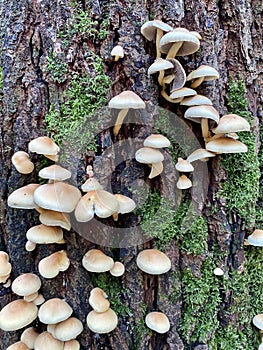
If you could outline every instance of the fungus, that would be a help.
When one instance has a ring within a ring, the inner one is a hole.
[[[170,69],[174,67],[172,63],[170,61],[160,58],[156,58],[156,59],[152,65],[148,68],[148,75],[159,73],[158,80],[159,85],[163,86],[164,85],[163,81],[164,77],[164,71]]]
[[[40,137],[36,138],[29,142],[28,147],[29,151],[32,152],[39,154],[48,155],[54,156],[57,155],[60,149],[59,148],[54,141],[52,141],[49,137],[45,136]]]
[[[170,327],[170,323],[169,320],[165,314],[161,312],[157,312],[155,311],[147,314],[145,318],[145,322],[148,328],[149,328],[158,333],[163,334],[169,331]]]
[[[83,331],[83,327],[82,322],[78,319],[74,317],[69,317],[69,318],[63,321],[53,325],[52,326],[50,330],[50,325],[48,325],[47,330],[48,332],[52,334],[53,337],[61,341],[68,341],[74,339]]]
[[[30,350],[30,348],[25,344],[21,341],[19,341],[11,345],[7,348],[5,349],[8,350]]]
[[[90,330],[95,333],[102,334],[108,333],[112,331],[116,328],[118,323],[118,319],[116,314],[110,307],[108,310],[102,313],[97,313],[96,311],[92,310],[87,316],[87,325]]]
[[[41,286],[41,282],[40,278],[36,275],[32,273],[26,273],[19,275],[12,283],[11,288],[14,293],[20,296],[27,297],[33,296],[32,297],[32,298],[26,299],[24,299],[28,301],[32,301],[37,297],[38,293],[38,289],[39,290]],[[33,300],[28,300],[31,299]]]
[[[223,276],[224,275],[224,271],[220,268],[218,267],[213,270],[214,275],[219,276]]]
[[[64,168],[59,165],[55,164],[41,169],[38,174],[41,178],[56,181],[63,181],[70,178],[71,176],[71,172]]]
[[[162,274],[167,272],[170,270],[171,266],[171,262],[168,256],[162,252],[158,250],[154,249],[148,249],[141,251],[138,255],[136,261],[138,267],[143,271],[149,274],[156,275]]]
[[[186,81],[186,74],[184,69],[179,61],[173,58],[170,58],[169,60],[173,65],[172,74],[174,74],[174,77],[172,86],[171,91],[174,91],[179,89],[183,87]]]
[[[240,141],[225,137],[223,137],[208,142],[206,145],[206,149],[209,151],[219,154],[226,153],[242,153],[247,152],[247,146],[241,142]]]
[[[52,210],[49,210],[43,209],[41,213],[40,214],[39,219],[41,223],[47,226],[58,226],[67,230],[68,232],[71,228],[70,218],[69,215],[66,213],[60,212]]]
[[[101,250],[95,249],[91,249],[84,255],[82,260],[82,264],[85,269],[90,272],[97,272],[97,273],[109,271],[114,266],[114,262],[112,258],[103,253]]]
[[[79,350],[80,348],[80,344],[77,340],[73,339],[74,340],[71,340],[64,342],[64,345],[63,350]]]
[[[86,180],[84,184],[82,184],[81,188],[83,192],[86,192],[99,190],[103,190],[103,188],[101,184],[100,184],[96,178],[92,177],[87,180]]]
[[[169,147],[171,144],[169,140],[169,139],[164,136],[160,134],[152,134],[145,138],[143,145],[146,147],[156,148],[160,148]]]
[[[196,94],[196,95],[188,97],[184,97],[182,101],[181,100],[180,105],[188,106],[188,107],[200,105],[212,105],[212,101],[204,95]]]
[[[64,344],[65,343],[55,338],[48,332],[46,331],[42,333],[36,338],[34,348],[36,350],[45,350],[49,349],[56,350],[63,350]]]
[[[182,88],[176,90],[172,90],[171,92],[170,99],[173,99],[174,101],[174,103],[180,103],[185,97],[189,96],[193,96],[197,94],[195,90],[186,87],[182,87]]]
[[[191,86],[192,88],[196,88],[197,87],[204,81],[211,81],[219,78],[219,74],[218,71],[214,68],[210,66],[206,65],[202,65],[193,71],[187,76],[186,81],[192,81]]]
[[[197,160],[204,161],[208,161],[209,158],[214,157],[215,157],[215,154],[205,149],[204,149],[201,148],[194,151],[187,157],[187,161],[190,163],[191,163]]]
[[[112,98],[109,102],[109,108],[119,109],[121,110],[118,115],[115,124],[113,131],[115,137],[118,133],[120,129],[124,119],[127,114],[129,109],[145,109],[145,104],[143,100],[137,95],[132,91],[128,90],[129,91],[124,91],[118,95]]]
[[[107,294],[100,288],[96,287],[91,290],[89,299],[89,303],[94,310],[98,313],[101,313],[106,311],[110,308],[110,304],[108,300],[107,299]]]
[[[161,174],[163,170],[163,166],[162,162],[164,158],[163,154],[158,150],[151,147],[143,147],[136,151],[135,156],[136,161],[137,161],[141,163],[147,164],[151,167],[151,171],[149,175],[150,179]]]
[[[255,230],[254,230],[252,234],[248,236],[247,240],[249,245],[261,247],[263,247],[263,230],[257,229]]]
[[[42,185],[39,184],[29,184],[27,185],[22,187],[16,190],[9,195],[7,203],[9,207],[21,209],[35,209],[37,206],[34,200],[33,196],[36,189]]]
[[[132,212],[135,209],[136,205],[134,201],[130,198],[121,194],[114,194],[114,195],[118,202],[119,206],[118,212],[117,212],[112,215],[115,222],[116,221],[118,220],[118,214],[123,214]]]
[[[189,172],[193,172],[194,170],[194,168],[188,160],[185,160],[179,157],[177,162],[175,166],[176,170],[180,171],[178,172],[184,172],[182,173]]]
[[[259,314],[257,314],[257,315],[253,317],[252,322],[258,329],[263,330],[263,313]]]
[[[192,183],[190,179],[185,175],[181,175],[178,180],[176,184],[177,188],[182,190],[184,189],[188,189],[192,187]]]
[[[33,301],[34,304],[38,306],[44,303],[45,301],[45,299],[42,294],[38,294],[38,295]]]
[[[0,251],[0,283],[6,283],[10,275],[12,268],[12,267],[9,261],[9,256],[6,252],[2,251]]]
[[[228,114],[221,117],[217,126],[217,127],[212,130],[214,134],[223,134],[234,133],[244,131],[250,131],[250,126],[248,122],[242,117],[235,114]]]
[[[34,345],[35,341],[39,334],[35,329],[36,328],[31,327],[26,329],[25,329],[21,335],[20,340],[30,349],[34,349]]]
[[[11,159],[12,163],[15,167],[18,172],[22,174],[30,174],[34,169],[34,164],[30,161],[28,153],[27,153],[23,151],[19,151],[14,153]]]
[[[115,62],[119,60],[119,58],[123,58],[124,56],[124,51],[122,46],[120,45],[116,45],[111,51],[111,56],[114,56],[114,60]]]
[[[68,259],[66,251],[62,250],[54,253],[44,258],[39,261],[38,268],[40,275],[44,277],[45,278],[52,278],[56,277],[59,273],[59,272],[63,272],[67,270],[70,265],[70,260]]]
[[[123,275],[125,271],[125,266],[120,262],[115,262],[113,267],[112,268],[111,270],[110,268],[110,274],[116,277],[119,277]]]
[[[56,226],[49,226],[42,224],[31,227],[28,231],[27,230],[26,236],[28,240],[29,241],[36,244],[45,244],[56,243],[62,240],[63,238],[63,232],[61,228]]]
[[[38,313],[38,317],[41,322],[45,324],[56,324],[65,320],[69,318],[71,315],[73,311],[69,304],[65,301],[61,299],[57,298],[53,298],[48,300],[40,306]]]

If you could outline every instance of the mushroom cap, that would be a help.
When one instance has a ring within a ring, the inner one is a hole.
[[[224,153],[240,153],[247,152],[247,146],[241,142],[240,141],[225,137],[223,137],[211,141],[206,144],[206,149],[209,151],[214,152],[219,154]]]
[[[205,149],[204,149],[201,148],[194,151],[187,157],[187,161],[190,163],[191,163],[197,160],[201,160],[201,161],[205,159],[210,157],[214,157],[215,155],[214,153],[210,152]]]
[[[110,56],[117,56],[123,58],[124,56],[124,51],[122,46],[121,45],[117,45],[112,48],[114,49],[112,49],[110,54],[112,55]]]
[[[11,159],[12,163],[15,167],[18,172],[23,174],[27,174],[31,173],[34,169],[34,164],[30,161],[28,153],[27,153],[23,151],[18,151],[14,153]]]
[[[168,256],[162,252],[158,250],[154,249],[148,249],[141,251],[138,255],[136,261],[138,267],[143,271],[149,274],[156,275],[162,274],[165,273],[170,270],[171,266],[171,262]]]
[[[12,267],[10,263],[9,262],[9,256],[6,252],[2,251],[0,251],[0,277],[7,276],[11,273]]]
[[[38,184],[29,184],[20,188],[19,188],[13,192],[8,196],[8,202],[7,202],[9,207],[21,209],[33,209],[37,207],[36,202],[35,204],[33,196],[36,189],[42,185]]]
[[[116,277],[119,277],[123,275],[125,271],[125,267],[122,263],[117,261],[118,262],[114,262],[114,265],[110,271],[110,274]]]
[[[45,299],[42,294],[38,294],[38,295],[33,301],[34,304],[38,306],[44,303],[45,301]]]
[[[201,119],[209,119],[214,120],[217,124],[219,121],[219,115],[217,111],[213,106],[207,105],[197,105],[199,106],[194,106],[187,109],[184,115],[185,118],[191,120],[191,121],[201,123]]]
[[[63,342],[59,340],[54,338],[49,332],[45,331],[38,336],[35,341],[34,348],[36,350],[45,350],[49,349],[56,350],[63,350],[64,344]]]
[[[196,95],[188,97],[184,97],[182,101],[181,100],[180,105],[189,106],[206,105],[212,105],[212,101],[204,95],[196,94]]]
[[[28,147],[29,151],[39,154],[50,155],[57,155],[60,149],[59,148],[54,141],[52,141],[49,137],[45,136],[40,137],[36,138],[29,142]]]
[[[118,213],[123,214],[131,212],[135,209],[136,205],[134,201],[130,198],[124,195],[120,194],[114,194],[114,195],[117,200],[119,204],[119,206]]]
[[[214,275],[219,276],[223,276],[224,275],[224,271],[220,268],[218,267],[213,270]]]
[[[71,172],[68,170],[64,168],[59,165],[55,164],[52,165],[44,168],[39,171],[39,175],[41,178],[48,179],[56,181],[63,181],[70,178],[71,176]]]
[[[102,313],[97,313],[96,311],[92,310],[87,316],[87,325],[90,330],[95,333],[101,334],[108,333],[112,331],[116,328],[118,323],[118,319],[116,314],[110,307],[108,310]]]
[[[109,271],[114,265],[114,263],[113,259],[105,254],[100,250],[96,249],[91,249],[83,256],[82,263],[83,267],[88,271],[93,272],[98,272],[96,273]]]
[[[204,77],[205,82],[206,81],[210,81],[219,78],[219,74],[217,70],[214,68],[210,66],[206,65],[202,65],[193,71],[186,77],[186,81],[188,81],[202,77]]]
[[[214,134],[218,134],[222,133],[222,134],[239,132],[244,131],[248,131],[250,130],[250,126],[248,122],[242,117],[235,114],[229,114],[222,116],[220,119],[217,127],[213,129]]]
[[[258,329],[263,330],[263,313],[262,313],[260,314],[259,314],[253,317],[252,322]]]
[[[161,312],[157,312],[155,311],[147,314],[145,318],[145,322],[147,326],[148,327],[158,333],[162,334],[168,332],[170,328],[170,324],[169,320],[165,314]]]
[[[42,185],[37,188],[34,193],[34,202],[40,207],[45,209],[68,213],[73,211],[81,197],[81,192],[75,187],[66,183],[62,182],[51,183]]]
[[[169,139],[164,136],[160,134],[152,134],[145,138],[143,145],[146,147],[155,148],[160,148],[169,147],[171,144],[169,140]]]
[[[149,164],[162,162],[164,159],[164,157],[162,153],[158,150],[150,147],[143,147],[136,151],[135,156],[136,161],[141,162],[139,163]]]
[[[43,224],[42,224],[31,227],[28,231],[27,230],[26,236],[28,240],[34,243],[41,244],[45,244],[54,243],[58,242],[63,239],[63,232],[61,228],[60,227],[52,226],[47,226]]]
[[[145,109],[145,104],[143,100],[136,94],[132,91],[128,90],[124,91],[117,95],[112,98],[109,102],[109,108],[122,109],[130,109],[128,108],[137,109]]]
[[[74,339],[83,331],[83,327],[82,322],[78,319],[74,317],[68,317],[70,318],[51,326],[53,326],[52,332],[50,332],[53,336],[55,338],[61,341],[66,341]],[[46,329],[49,331],[49,328]]]
[[[173,68],[174,67],[172,63],[168,60],[161,58],[156,58],[154,62],[148,69],[148,75],[154,74],[161,71]]]
[[[192,187],[192,183],[190,179],[185,175],[181,175],[178,180],[176,185],[178,189],[187,189]]]
[[[73,311],[69,304],[65,301],[61,299],[57,298],[53,298],[48,300],[40,306],[38,313],[38,317],[41,322],[45,324],[55,324],[63,321],[69,318],[71,315]]]
[[[80,348],[80,344],[77,340],[73,339],[74,340],[71,340],[64,342],[64,345],[63,350],[79,350]]]
[[[194,90],[190,88],[184,87],[182,87],[182,88],[174,90],[170,95],[170,98],[175,99],[183,98],[187,96],[193,96],[197,94],[198,93]]]
[[[54,253],[44,258],[39,261],[38,268],[40,275],[44,277],[45,278],[53,278],[57,276],[61,271],[66,271],[70,265],[70,260],[68,259],[66,251],[62,250]]]
[[[183,87],[186,81],[186,74],[184,69],[180,62],[174,58],[170,58],[168,59],[173,65],[172,73],[176,75],[175,76],[172,83],[172,87],[171,90],[172,92],[179,89]]]
[[[16,294],[20,296],[27,296],[37,292],[40,288],[41,286],[41,282],[40,278],[36,275],[32,273],[25,273],[20,275],[15,279],[13,281],[11,287],[12,291]]]
[[[30,349],[34,349],[34,345],[35,341],[39,334],[33,327],[28,327],[30,328],[25,329],[21,335],[20,340]]]
[[[255,230],[254,230],[252,234],[248,236],[247,240],[250,245],[255,246],[263,247],[263,230],[257,229]]]
[[[157,163],[152,163],[151,167],[151,171],[149,175],[149,179],[151,179],[159,175],[163,172],[163,163],[161,162]]]
[[[100,184],[96,178],[92,177],[93,178],[89,178],[81,187],[81,190],[84,192],[94,191],[99,190],[103,190],[103,188],[101,184]]]
[[[71,228],[70,218],[68,214],[52,210],[49,210],[43,209],[39,216],[39,219],[42,224],[49,226],[58,226],[65,229],[69,231]]]
[[[19,341],[11,345],[7,348],[5,349],[8,350],[30,350],[30,348],[25,344],[21,341]]]
[[[108,217],[115,213],[119,211],[119,203],[116,197],[112,194],[104,190],[98,190],[94,191],[90,191],[81,198],[76,207],[75,212],[75,216],[78,222],[86,222],[90,220],[94,217],[94,213],[99,217],[104,218]]]
[[[200,45],[200,43],[199,39],[188,31],[182,30],[178,30],[181,28],[177,28],[177,30],[170,31],[170,32],[166,34],[161,38],[159,47],[161,52],[164,53],[168,53],[169,50],[174,43],[182,42],[182,45],[178,51],[176,55],[176,56],[180,56],[189,55],[195,52],[199,49]]]
[[[193,172],[194,170],[194,168],[189,161],[185,160],[181,158],[178,158],[178,161],[175,166],[176,170],[178,170],[180,172]]]
[[[157,31],[157,29],[159,29],[165,32],[168,32],[173,30],[173,28],[167,24],[159,20],[151,20],[153,21],[148,21],[142,25],[141,29],[141,33],[147,40],[151,41],[155,39]]]
[[[59,160],[59,155],[58,154],[54,155],[44,154],[45,157],[55,162],[58,162]]]
[[[100,288],[96,287],[97,288],[93,288],[90,293],[89,302],[90,306],[98,313],[101,313],[106,311],[110,308],[110,304],[108,300],[107,301],[107,296],[105,292]]]
[[[28,302],[22,299],[14,300],[2,308],[0,312],[0,328],[5,331],[14,331],[22,328],[26,326],[32,322],[37,318],[38,310],[35,304],[31,302]]]

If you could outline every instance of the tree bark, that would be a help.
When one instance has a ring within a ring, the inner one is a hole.
[[[147,76],[147,70],[155,57],[155,44],[146,40],[139,31],[143,23],[155,17],[174,27],[183,27],[200,33],[202,37],[200,50],[192,55],[181,57],[180,61],[188,73],[202,64],[211,65],[219,71],[221,77],[215,81],[204,83],[199,91],[210,98],[221,116],[229,112],[227,94],[230,78],[242,80],[245,84],[248,109],[252,116],[252,128],[255,134],[255,153],[261,152],[260,137],[260,128],[262,124],[263,68],[262,40],[263,36],[262,21],[263,6],[261,0],[239,1],[184,0],[176,2],[168,0],[162,1],[80,1],[76,3],[66,0],[54,2],[47,0],[11,0],[7,2],[1,1],[1,65],[3,73],[3,84],[1,94],[1,164],[0,249],[8,252],[12,266],[11,280],[26,272],[38,273],[38,261],[52,252],[65,248],[71,261],[70,268],[53,279],[42,279],[41,291],[46,300],[53,297],[63,298],[72,306],[74,313],[84,324],[84,331],[78,338],[82,349],[136,349],[140,350],[227,349],[237,348],[251,350],[260,344],[256,329],[252,326],[251,319],[242,317],[238,293],[242,292],[236,284],[235,273],[242,277],[247,269],[246,264],[249,259],[246,255],[243,240],[257,226],[252,224],[244,227],[244,219],[233,211],[227,211],[224,198],[216,195],[221,185],[228,177],[218,156],[208,163],[209,186],[203,211],[208,227],[207,246],[198,254],[188,253],[182,246],[183,238],[178,234],[166,247],[165,253],[171,258],[172,268],[168,273],[157,277],[145,274],[136,267],[136,256],[142,249],[160,245],[157,238],[143,244],[113,249],[89,241],[73,230],[65,233],[66,245],[39,245],[35,251],[27,252],[24,247],[26,241],[25,234],[28,229],[39,222],[35,211],[13,209],[7,206],[8,195],[18,188],[32,182],[38,182],[38,171],[42,165],[39,157],[32,155],[36,168],[32,175],[20,175],[11,164],[12,154],[18,150],[27,150],[28,142],[37,136],[46,135],[46,117],[52,105],[57,107],[67,92],[74,75],[81,76],[88,73],[94,79],[94,70],[90,65],[90,58],[93,54],[102,58],[104,69],[111,82],[107,100],[125,90],[131,90],[138,94],[146,104],[146,110],[142,114],[143,119],[140,125],[137,117],[135,125],[123,125],[120,133],[115,139],[111,130],[105,130],[98,136],[99,151],[77,155],[78,169],[77,185],[80,186],[84,178],[85,165],[93,163],[96,175],[106,188],[112,187],[115,192],[125,192],[136,180],[146,180],[148,168],[136,163],[123,148],[123,164],[115,170],[114,150],[102,161],[102,152],[123,139],[136,138],[136,142],[131,143],[131,152],[135,152],[141,145],[140,141],[150,134],[156,105],[180,115],[178,108],[165,101],[160,95],[156,77]],[[88,303],[89,291],[103,281],[109,288],[111,283],[118,293],[116,306],[119,320],[118,327],[109,334],[96,335],[86,327],[86,317],[91,308]],[[126,271],[124,276],[113,282],[107,276],[103,278],[88,272],[81,266],[81,259],[88,250],[96,247],[124,263]],[[163,335],[148,331],[144,324],[145,314],[153,310],[163,311],[168,317],[171,325],[170,331]],[[76,6],[93,22],[98,21],[94,37],[80,27],[64,42],[63,34],[80,21]],[[158,180],[146,181],[151,188],[155,188],[169,196],[177,177],[168,167],[164,172],[168,182],[162,183]],[[0,331],[1,342],[0,349],[5,349],[19,339],[22,330],[14,332]],[[0,307],[17,298],[11,290],[0,285]],[[113,63],[110,52],[115,44],[122,44],[126,55],[120,61]],[[221,282],[212,275],[205,275],[203,271],[212,271],[218,264],[223,267],[225,274]],[[56,63],[56,57],[65,65],[65,74],[59,69],[57,78],[49,60]],[[128,216],[121,219],[119,225],[140,221],[140,215]],[[250,300],[246,308],[251,308],[253,293],[248,288],[253,284],[248,284],[243,294]],[[253,253],[257,258],[257,268],[262,268],[262,252],[256,247]],[[108,34],[100,40],[98,32],[102,30],[104,19],[108,19],[106,28]],[[32,324],[40,331],[47,329],[38,320]],[[262,210],[262,197],[258,197],[257,211]],[[192,128],[200,141],[198,126],[192,124]],[[254,293],[258,295],[263,282],[262,277]],[[252,330],[244,336],[240,335],[246,327]],[[190,320],[187,311],[193,305],[193,313]],[[251,315],[251,309],[246,309],[244,315]],[[223,343],[223,334],[227,338],[228,344]],[[201,326],[214,328],[202,330]],[[110,175],[108,169],[114,169]],[[96,223],[91,227],[96,230]]]

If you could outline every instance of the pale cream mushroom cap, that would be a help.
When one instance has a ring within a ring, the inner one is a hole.
[[[45,184],[40,186],[35,190],[34,195],[34,202],[40,207],[45,209],[68,213],[73,211],[81,197],[81,192],[75,187],[66,183],[62,182],[54,182],[56,183]]]
[[[34,293],[38,292],[38,291],[41,287],[41,281],[39,277],[35,274],[31,273],[24,273],[15,278],[12,283],[11,288],[14,293],[20,296],[28,296]]]
[[[19,188],[13,192],[8,196],[8,200],[7,203],[9,207],[21,209],[33,209],[37,207],[36,203],[34,202],[34,198],[33,198],[35,190],[42,185],[38,184],[29,184],[20,188]]]
[[[120,109],[130,109],[128,108],[137,109],[143,109],[145,108],[145,104],[144,102],[137,94],[130,90],[128,90],[122,92],[111,99],[108,104],[109,108]]]
[[[38,336],[35,341],[34,348],[36,350],[63,350],[64,344],[64,342],[54,338],[51,334],[46,331],[45,331]]]
[[[184,115],[185,118],[190,120],[194,122],[201,123],[201,119],[210,119],[216,122],[217,124],[219,121],[219,115],[217,111],[213,106],[205,105],[199,105],[197,106],[193,106],[187,109]]]
[[[59,227],[53,226],[49,226],[42,224],[31,227],[28,231],[27,230],[26,236],[28,240],[34,243],[41,244],[46,244],[59,242],[63,237],[63,232],[61,228]]]
[[[71,176],[71,172],[68,170],[64,168],[59,165],[55,164],[52,165],[41,169],[38,174],[41,178],[46,179],[48,179],[56,181],[63,181],[70,178]]]
[[[52,210],[43,209],[41,213],[40,214],[39,219],[42,224],[49,226],[58,226],[65,229],[69,231],[71,228],[70,218],[68,214]]]
[[[3,286],[7,288],[11,285],[11,281],[9,280],[8,280],[10,276],[10,274],[8,274],[6,275],[0,276],[0,283],[1,283],[5,284]]]
[[[192,187],[192,183],[190,179],[185,175],[181,175],[178,180],[176,184],[176,185],[178,189],[187,189]]]
[[[97,311],[92,310],[87,316],[87,325],[89,329],[95,333],[102,334],[108,333],[112,331],[116,328],[118,323],[118,319],[116,314],[110,307],[106,312],[100,313],[95,312]]]
[[[223,137],[211,141],[206,144],[206,148],[207,150],[218,154],[227,153],[242,153],[247,152],[247,146],[241,142],[240,141],[225,137]]]
[[[240,116],[235,114],[228,114],[223,116],[222,116],[219,121],[218,126],[212,130],[215,134],[219,134],[221,133],[223,134],[232,133],[244,131],[248,131],[250,130],[250,126],[247,120]]]
[[[81,187],[81,189],[83,192],[87,192],[97,190],[103,190],[103,188],[101,184],[100,184],[96,178],[92,177],[87,180],[86,181]]]
[[[83,267],[88,271],[93,272],[98,272],[96,273],[109,271],[114,265],[114,263],[113,259],[105,254],[100,250],[96,249],[91,249],[83,256],[82,263]]]
[[[163,172],[163,163],[161,162],[157,163],[152,163],[151,166],[151,171],[149,175],[149,179],[151,179],[159,175]]]
[[[28,302],[22,299],[14,300],[2,308],[0,312],[0,328],[5,331],[14,331],[22,328],[28,325],[32,322],[37,318],[38,310],[36,306],[32,302]]]
[[[64,342],[64,345],[63,350],[79,350],[80,348],[80,344],[77,340],[73,339],[74,340],[71,340]]]
[[[100,288],[96,287],[91,290],[89,298],[89,303],[92,308],[98,313],[101,313],[106,311],[110,308],[110,304],[107,298],[107,296],[105,292]]]
[[[45,299],[42,294],[38,294],[38,295],[33,301],[34,304],[38,306],[44,303],[45,301]]]
[[[254,230],[252,234],[248,236],[248,238],[247,239],[249,244],[253,246],[263,247],[263,230],[257,229],[255,230]]]
[[[176,170],[178,170],[180,172],[193,172],[194,170],[194,168],[189,161],[183,159],[179,157],[177,162],[175,166]]]
[[[170,328],[170,324],[169,320],[165,314],[161,312],[157,312],[155,311],[147,314],[145,318],[145,322],[147,326],[148,327],[158,333],[162,334],[168,332]]]
[[[180,105],[188,106],[188,107],[192,106],[201,105],[212,105],[212,101],[207,97],[203,95],[197,94],[196,95],[188,97],[184,97],[182,101],[181,100]]]
[[[144,141],[143,146],[147,147],[156,148],[160,148],[169,147],[171,144],[168,138],[163,135],[159,134],[150,134]]]
[[[54,155],[44,154],[45,157],[55,162],[58,162],[59,160],[59,155],[58,154]]]
[[[162,162],[164,159],[164,157],[162,153],[157,149],[152,148],[148,147],[143,147],[136,151],[135,156],[136,161],[141,162],[139,163],[149,164]]]
[[[59,148],[54,141],[52,141],[49,137],[45,136],[40,137],[36,138],[29,142],[28,147],[29,151],[39,154],[50,155],[57,155],[58,151],[59,153]]]
[[[219,276],[223,276],[224,275],[224,271],[220,268],[218,267],[213,270],[214,275]]]
[[[141,251],[138,255],[136,261],[138,267],[143,271],[149,274],[156,275],[162,274],[167,272],[170,270],[171,266],[171,262],[168,256],[162,252],[156,249],[148,249]]]
[[[215,157],[215,154],[211,152],[210,152],[205,149],[204,149],[201,148],[194,151],[187,157],[187,160],[190,164],[191,163],[197,160],[202,160],[200,161],[206,160],[206,159],[211,157]]]
[[[59,340],[62,341],[68,341],[74,339],[83,331],[83,327],[82,322],[78,319],[74,317],[69,317],[69,318],[65,320],[54,325],[54,327],[52,331],[54,337]]]
[[[44,277],[45,278],[52,278],[56,277],[59,273],[60,272],[66,271],[70,265],[70,260],[68,259],[66,251],[62,250],[54,253],[46,257],[39,261],[38,268],[40,275]]]
[[[38,317],[41,322],[45,324],[55,324],[63,321],[69,318],[71,315],[73,311],[69,304],[65,301],[61,299],[57,298],[48,299],[45,303],[40,306],[38,313]]]
[[[30,348],[25,344],[21,341],[19,341],[11,345],[7,348],[5,349],[8,350],[30,350]]]
[[[30,242],[32,241],[27,241],[25,245],[26,252],[27,251],[33,251],[36,247],[37,246],[36,243]]]
[[[260,314],[259,314],[253,317],[252,322],[258,329],[263,330],[263,313],[262,313]]]
[[[199,39],[188,31],[183,30],[178,30],[181,28],[177,28],[177,30],[174,30],[166,34],[161,38],[159,47],[161,52],[164,53],[168,53],[170,48],[171,48],[174,43],[182,43],[181,47],[179,49],[176,54],[176,56],[180,56],[189,55],[196,52],[199,48],[200,47],[200,43]]]
[[[181,88],[174,91],[170,94],[170,98],[176,100],[178,103],[182,101],[184,97],[189,96],[193,96],[197,94],[198,93],[194,90],[190,88],[184,87]]]
[[[110,274],[116,277],[119,277],[123,275],[125,271],[125,267],[122,263],[117,261],[118,262],[114,262],[114,266],[113,267],[110,271]]]
[[[31,327],[26,329],[25,329],[21,335],[20,340],[30,349],[34,349],[34,345],[35,341],[39,334],[35,329],[36,328]]]
[[[153,64],[149,67],[147,72],[148,74],[149,75],[157,73],[164,70],[171,69],[173,68],[173,64],[169,61],[162,58],[156,58]]]
[[[115,61],[118,61],[119,58],[123,58],[124,56],[124,51],[122,46],[121,45],[117,45],[112,48],[114,49],[112,49],[110,54],[112,55],[110,56],[115,56]]]
[[[124,195],[120,194],[114,194],[114,195],[117,200],[119,204],[119,206],[118,213],[123,214],[131,212],[135,209],[136,205],[134,201],[130,198]]]
[[[18,151],[14,153],[11,159],[12,163],[15,167],[18,172],[24,174],[30,174],[34,169],[34,165],[30,160],[28,153],[27,153],[23,151]]]
[[[11,273],[12,267],[10,262],[9,264],[9,256],[6,252],[2,251],[0,251],[0,277],[7,276]]]
[[[151,20],[153,21],[148,21],[142,25],[141,29],[141,33],[147,40],[152,41],[155,39],[157,31],[157,29],[159,29],[165,32],[169,32],[169,31],[173,30],[173,28],[167,24],[159,20]]]
[[[206,65],[202,65],[193,71],[187,76],[186,80],[188,81],[197,79],[201,77],[204,77],[204,81],[209,81],[220,78],[219,77],[219,74],[217,70],[214,68],[210,66]]]

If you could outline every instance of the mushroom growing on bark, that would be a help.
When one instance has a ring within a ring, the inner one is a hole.
[[[28,153],[27,153],[23,151],[18,151],[14,153],[11,159],[12,163],[15,167],[18,172],[22,174],[30,174],[34,169],[34,165],[30,160]]]
[[[148,313],[145,318],[145,322],[147,326],[148,327],[154,331],[158,333],[163,334],[169,331],[170,327],[170,323],[169,320],[165,314],[161,312],[154,311],[149,313]]]
[[[158,80],[159,85],[164,86],[163,80],[164,78],[164,71],[169,69],[173,68],[173,64],[169,61],[161,58],[156,58],[156,59],[152,65],[148,68],[148,75],[159,73]]]
[[[59,272],[63,272],[67,270],[70,265],[70,260],[68,259],[66,251],[62,250],[54,253],[44,258],[39,261],[38,268],[40,275],[44,277],[45,278],[52,278],[56,277],[59,273]]]
[[[0,283],[6,283],[10,275],[12,268],[12,267],[9,261],[9,256],[6,252],[2,251],[0,251]]]
[[[99,272],[104,272],[108,271],[113,268],[114,264],[114,263],[113,259],[105,254],[100,250],[96,249],[91,249],[83,256],[82,263],[83,266],[87,271],[101,273]]]
[[[69,304],[65,301],[59,298],[54,298],[47,300],[45,303],[40,306],[38,313],[38,317],[40,321],[41,322],[45,324],[56,324],[65,320],[69,318],[72,314],[73,310]]]
[[[87,316],[87,325],[89,329],[95,333],[101,334],[108,333],[112,331],[116,328],[118,323],[118,319],[116,314],[110,307],[108,310],[102,313],[97,313],[96,311],[92,310]]]
[[[110,308],[110,304],[107,298],[107,296],[105,292],[100,288],[96,287],[97,288],[93,288],[90,293],[89,302],[90,306],[98,313],[101,313],[106,311]]]
[[[115,57],[114,58],[115,63],[116,62],[120,59],[118,58],[123,58],[124,56],[124,51],[122,46],[120,45],[116,45],[116,47],[115,45],[111,51],[111,56]]]
[[[171,262],[168,256],[162,252],[156,249],[145,249],[138,254],[136,261],[138,267],[143,271],[149,274],[156,275],[162,274],[167,272],[170,270],[171,266]]]
[[[219,74],[217,70],[214,68],[210,66],[206,65],[202,65],[193,71],[187,76],[186,80],[188,81],[192,81],[191,86],[192,88],[196,88],[197,87],[204,81],[211,81],[219,78]]]

